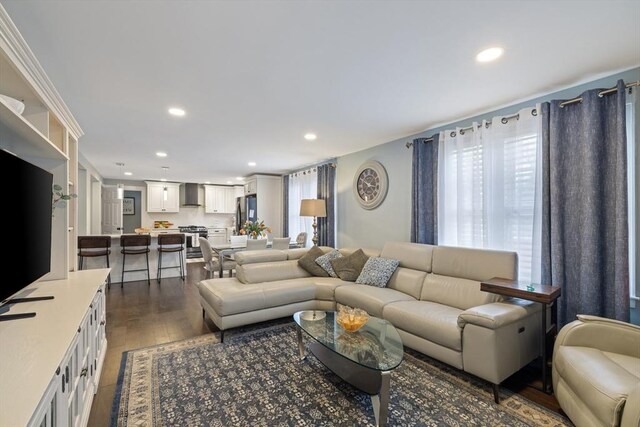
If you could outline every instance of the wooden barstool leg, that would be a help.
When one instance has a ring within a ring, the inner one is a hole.
[[[147,246],[147,252],[145,253],[146,257],[147,269],[147,278],[148,284],[150,287],[150,277],[149,260],[149,251]]]
[[[122,271],[121,284],[121,288],[123,288],[124,281],[125,265],[126,252],[123,252],[123,260]]]
[[[157,282],[159,285],[161,281],[162,261],[163,253],[160,247],[158,250],[158,255],[157,274]]]
[[[110,268],[109,253],[107,252],[106,256],[105,254],[106,260],[107,268]],[[108,289],[110,289],[111,281],[110,272],[108,275]]]

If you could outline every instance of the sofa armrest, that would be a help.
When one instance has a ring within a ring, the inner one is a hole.
[[[640,345],[636,344],[640,341],[640,327],[635,325],[610,319],[587,315],[578,315],[578,319],[564,326],[560,331],[556,339],[554,349],[554,353],[559,346],[578,346],[594,348],[603,351],[627,355],[633,357],[640,358]]]
[[[640,425],[640,381],[636,385],[628,395],[626,401],[621,420],[620,427],[636,427]]]
[[[467,323],[491,329],[497,329],[515,322],[540,311],[542,306],[538,303],[533,302],[516,298],[513,298],[502,301],[473,307],[462,312],[458,317],[458,326],[463,329]]]

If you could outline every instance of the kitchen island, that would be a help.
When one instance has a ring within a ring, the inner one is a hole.
[[[123,264],[123,256],[121,252],[120,240],[121,234],[113,234],[108,236],[112,238],[111,247],[110,263],[111,271],[111,279],[112,283],[121,283]],[[176,268],[167,269],[163,269],[161,278],[180,277],[179,260],[179,256],[183,256],[184,273],[186,277],[187,272],[186,265],[186,243],[185,250],[181,252],[169,253],[164,253],[162,263],[163,267],[176,266]],[[176,231],[171,230],[157,231],[155,230],[150,232],[151,240],[149,256],[149,276],[152,280],[156,279],[157,275],[158,258],[159,254],[157,241],[160,234],[174,233]],[[146,269],[146,257],[144,255],[126,255],[126,270],[141,269]],[[84,262],[84,269],[105,268],[105,257],[85,257]],[[138,271],[136,272],[126,272],[124,276],[124,282],[138,281],[147,279],[146,271]]]

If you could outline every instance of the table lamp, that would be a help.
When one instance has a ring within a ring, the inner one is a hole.
[[[315,247],[318,241],[317,232],[317,228],[316,217],[326,217],[326,203],[324,199],[302,199],[300,209],[300,216],[309,217],[313,217],[313,236],[312,241]]]

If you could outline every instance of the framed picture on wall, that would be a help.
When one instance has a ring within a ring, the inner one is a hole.
[[[124,197],[123,200],[123,215],[135,215],[135,199],[132,197]]]

